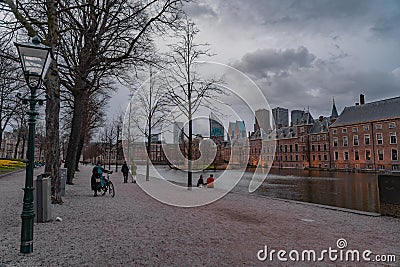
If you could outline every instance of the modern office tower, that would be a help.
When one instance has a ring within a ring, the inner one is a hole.
[[[273,109],[272,108],[272,112],[274,119],[275,124],[277,128],[286,127],[289,125],[288,113],[288,109],[284,108],[277,107]]]
[[[255,125],[254,129],[255,131],[261,128],[266,132],[270,130],[271,130],[270,119],[270,114],[269,110],[265,109],[260,109],[255,111]]]
[[[210,129],[210,138],[219,139],[217,140],[223,141],[224,137],[224,126],[213,112],[211,112],[209,117]]]
[[[292,110],[291,113],[291,125],[293,126],[301,124],[302,119],[305,112],[301,110]]]

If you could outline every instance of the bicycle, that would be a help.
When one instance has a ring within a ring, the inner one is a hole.
[[[114,197],[115,195],[115,191],[114,186],[110,179],[110,174],[112,174],[112,171],[108,171],[110,172],[107,172],[107,178],[106,178],[103,176],[102,175],[100,179],[101,181],[98,185],[98,192],[99,190],[102,195],[105,195],[107,191],[108,191],[111,196]]]

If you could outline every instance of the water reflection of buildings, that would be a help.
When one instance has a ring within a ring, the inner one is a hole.
[[[346,107],[339,116],[334,101],[330,116],[320,116],[314,120],[309,111],[292,110],[292,121],[290,125],[286,119],[288,115],[287,109],[277,108],[271,111],[263,109],[256,111],[254,128],[253,132],[247,132],[244,121],[230,122],[226,136],[222,122],[214,114],[210,114],[210,137],[216,145],[217,153],[214,164],[222,166],[228,164],[247,164],[253,166],[258,166],[282,168],[295,168],[302,169],[311,168],[336,170],[375,170],[379,169],[392,170],[399,170],[399,144],[396,139],[400,134],[400,97],[393,98],[369,103],[365,103],[363,94],[356,106]],[[169,146],[158,141],[153,143],[150,158],[155,163],[167,163],[163,149],[170,149]],[[174,129],[174,142],[178,140],[180,147],[184,141],[178,124]],[[271,127],[271,114],[278,123],[277,127]],[[194,141],[195,153],[201,138],[197,136]],[[143,150],[138,150],[138,159],[142,159]]]

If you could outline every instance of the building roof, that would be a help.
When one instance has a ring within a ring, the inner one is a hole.
[[[337,119],[330,127],[335,127],[355,124],[388,119],[399,118],[400,116],[400,97],[396,97],[394,98],[387,99],[360,105],[346,107]]]
[[[329,128],[329,118],[325,117],[321,117],[320,119],[316,120],[315,121],[309,132],[309,133],[313,134],[317,133],[321,133],[328,132]]]

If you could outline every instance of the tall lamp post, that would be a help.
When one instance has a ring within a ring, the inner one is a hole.
[[[22,220],[20,252],[26,254],[33,252],[33,229],[35,213],[34,214],[33,191],[34,152],[35,126],[37,113],[36,108],[37,103],[42,104],[43,100],[38,98],[37,91],[40,87],[49,67],[51,60],[50,54],[51,52],[51,48],[40,44],[39,38],[36,36],[32,39],[32,43],[14,43],[17,48],[22,67],[23,74],[30,91],[26,98],[22,98],[18,96],[24,103],[29,103],[30,109],[26,112],[29,116],[28,125],[29,123],[29,133],[27,155],[28,163],[26,167],[26,173],[24,193],[23,204],[23,210],[21,216]]]

